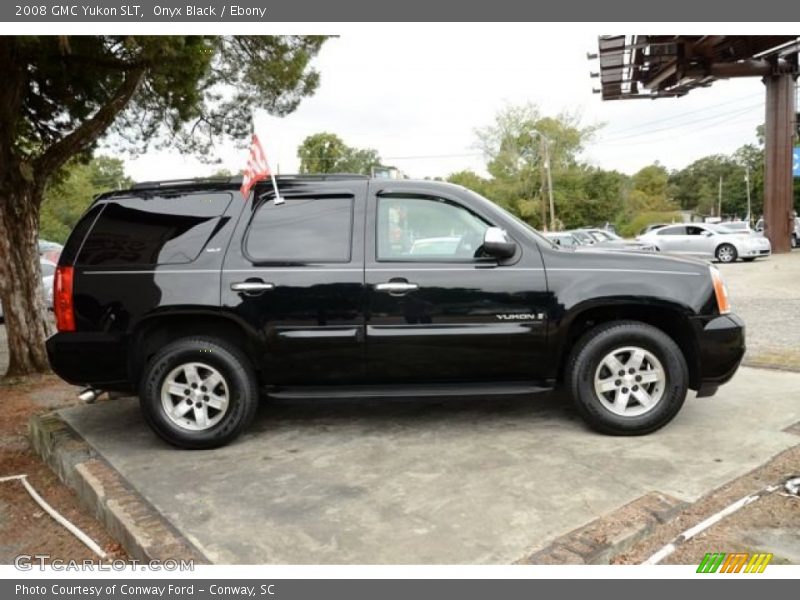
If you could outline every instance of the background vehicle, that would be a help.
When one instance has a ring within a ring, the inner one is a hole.
[[[42,239],[38,239],[39,256],[56,264],[63,248],[61,244]]]
[[[640,236],[650,232],[651,231],[661,228],[666,226],[668,224],[662,223],[657,223],[655,224],[651,224],[645,227],[639,234]]]
[[[794,227],[790,239],[790,243],[792,248],[797,248],[800,243],[800,219],[796,215],[794,218]],[[759,233],[763,233],[764,229],[764,221],[761,217],[756,223],[754,230]]]
[[[56,264],[51,261],[42,258],[40,261],[40,266],[42,275],[43,295],[46,307],[51,310],[53,306],[53,291],[54,275],[56,268]],[[0,302],[0,319],[3,319],[3,308]]]
[[[97,389],[138,391],[144,418],[161,438],[185,448],[208,448],[227,443],[243,431],[254,416],[260,389],[281,397],[368,396],[528,393],[562,385],[588,423],[601,432],[620,435],[642,435],[666,425],[681,408],[689,388],[706,397],[734,375],[744,351],[743,326],[729,310],[727,293],[717,270],[702,262],[642,253],[576,252],[558,246],[492,202],[460,186],[430,181],[374,181],[354,176],[278,177],[284,204],[274,205],[271,185],[258,185],[246,201],[239,195],[240,178],[204,181],[148,183],[100,196],[74,229],[60,258],[54,291],[58,332],[46,342],[52,368],[67,381]]]
[[[734,262],[739,258],[745,261],[751,261],[759,257],[770,256],[771,247],[768,239],[762,236],[752,236],[748,231],[742,232],[732,231],[724,226],[704,223],[690,223],[665,226],[637,238],[641,241],[652,244],[661,251],[676,254],[681,254],[707,258],[714,258],[724,263]]]
[[[549,232],[544,234],[549,239],[561,246],[566,247],[577,247],[585,245],[578,240],[579,239],[569,232]]]
[[[620,236],[610,231],[603,229],[590,229],[585,229],[572,230],[573,235],[578,234],[583,234],[593,239],[593,247],[607,249],[629,251],[656,251],[655,245],[638,241],[626,240]]]

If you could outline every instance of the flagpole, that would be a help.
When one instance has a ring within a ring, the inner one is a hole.
[[[284,203],[284,199],[280,195],[275,176],[271,168],[262,147],[261,152],[263,156],[265,166],[271,180],[275,196],[274,201],[274,205],[279,205]],[[253,125],[253,139],[256,140],[257,136],[255,132],[255,112],[251,111],[251,121]],[[260,140],[257,144],[261,147]]]
[[[274,204],[277,205],[285,203],[283,199],[280,195],[277,185],[276,179],[270,168],[270,176],[275,196]]]

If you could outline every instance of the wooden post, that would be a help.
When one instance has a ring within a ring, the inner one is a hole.
[[[764,201],[764,216],[765,234],[771,242],[773,252],[782,253],[791,251],[790,239],[793,203],[792,145],[794,109],[794,77],[791,73],[765,76],[766,96],[765,162]]]

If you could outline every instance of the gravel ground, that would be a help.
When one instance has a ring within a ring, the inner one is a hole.
[[[800,315],[800,250],[787,254],[775,255],[766,260],[759,259],[751,263],[739,262],[727,265],[719,265],[729,290],[733,310],[745,320],[748,348],[745,361],[752,366],[770,366],[784,368],[800,369],[800,333],[796,327],[797,320]]]

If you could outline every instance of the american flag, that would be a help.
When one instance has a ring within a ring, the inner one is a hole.
[[[263,180],[270,176],[275,194],[275,204],[281,204],[283,201],[279,194],[275,178],[269,166],[266,155],[256,134],[254,134],[252,138],[247,164],[243,174],[242,184],[240,190],[245,200],[249,197],[250,190],[258,181]]]

